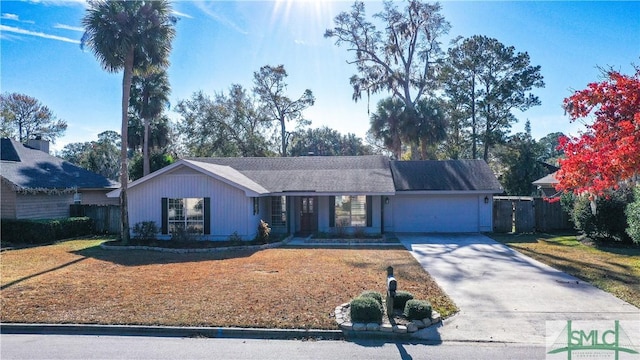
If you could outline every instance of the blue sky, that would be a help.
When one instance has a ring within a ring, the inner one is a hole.
[[[346,63],[351,54],[322,36],[337,14],[350,8],[352,1],[282,1],[175,1],[172,6],[181,20],[177,23],[169,73],[172,88],[171,101],[173,105],[200,90],[208,94],[225,91],[235,82],[251,89],[253,72],[262,66],[283,64],[288,73],[288,89],[291,97],[297,97],[307,88],[313,90],[317,103],[305,112],[313,127],[328,126],[343,133],[351,132],[363,138],[369,126],[366,99],[355,104],[351,99],[352,90],[348,81],[356,68]],[[482,2],[444,1],[442,13],[452,26],[444,45],[455,36],[487,35],[519,51],[529,53],[532,65],[539,65],[547,87],[535,90],[543,104],[516,116],[520,119],[511,132],[521,131],[525,120],[530,119],[534,137],[539,138],[551,132],[560,131],[576,135],[584,125],[569,122],[561,107],[562,100],[574,90],[583,89],[588,83],[601,79],[600,67],[612,67],[630,75],[633,64],[640,64],[640,2],[543,1],[537,2],[512,2],[496,1]],[[0,63],[1,91],[25,93],[38,99],[69,125],[65,135],[52,146],[58,151],[67,143],[95,140],[101,131],[120,129],[120,103],[122,74],[106,73],[90,52],[81,50],[79,44],[83,32],[81,22],[86,6],[83,1],[4,1],[0,2]],[[372,14],[382,9],[381,1],[366,1],[367,13]],[[378,97],[371,100],[372,112]],[[178,115],[170,110],[170,116],[176,120]]]

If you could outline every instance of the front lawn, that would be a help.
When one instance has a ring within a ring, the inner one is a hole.
[[[73,240],[47,246],[5,251],[0,254],[1,297],[0,322],[116,324],[131,324],[192,326],[337,329],[332,314],[334,308],[367,290],[385,291],[387,266],[393,265],[399,288],[413,293],[416,297],[430,300],[437,311],[446,316],[456,311],[454,304],[405,249],[306,249],[280,248],[258,251],[177,254],[149,251],[109,251],[97,247],[103,240]]]
[[[640,308],[640,247],[597,247],[584,245],[573,235],[529,234],[490,234],[492,238],[544,263],[590,283]]]

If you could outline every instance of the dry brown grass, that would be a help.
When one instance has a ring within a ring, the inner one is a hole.
[[[107,251],[97,247],[102,240],[74,240],[53,245],[1,252],[1,300],[0,321],[7,322],[117,324],[136,324],[159,325],[335,329],[336,325],[331,315],[334,307],[349,300],[364,290],[385,291],[386,266],[393,265],[400,289],[412,292],[418,298],[430,300],[437,311],[446,316],[456,310],[452,302],[407,251],[399,249],[372,250],[368,249],[303,249],[283,248],[252,252],[189,254],[176,254],[147,251]]]

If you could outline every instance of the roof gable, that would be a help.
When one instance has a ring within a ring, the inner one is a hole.
[[[427,161],[390,161],[396,191],[479,191],[502,192],[503,190],[495,175],[483,160],[457,160],[435,161],[425,160]]]
[[[119,184],[99,174],[87,170],[39,150],[35,150],[12,139],[2,138],[0,142],[0,150],[2,151],[0,172],[1,176],[18,190],[36,190],[45,189],[50,190],[117,188]]]
[[[156,177],[172,173],[184,167],[185,167],[223,182],[234,187],[241,189],[249,196],[254,196],[267,194],[268,190],[229,166],[205,163],[192,160],[181,159],[174,163],[128,184],[128,189],[138,186]],[[117,197],[120,193],[120,188],[107,194],[108,197]]]

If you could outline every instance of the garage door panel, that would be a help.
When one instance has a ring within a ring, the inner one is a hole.
[[[478,219],[478,201],[477,196],[407,196],[397,196],[394,200],[394,227],[396,232],[479,232]]]

